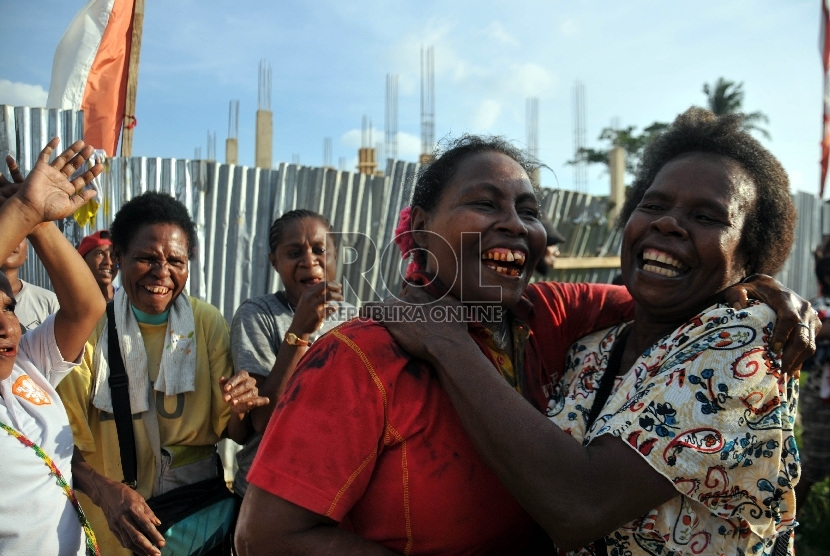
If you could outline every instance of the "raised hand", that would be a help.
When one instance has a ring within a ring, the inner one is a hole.
[[[53,138],[40,153],[36,165],[26,178],[19,183],[19,188],[14,194],[38,222],[48,222],[61,219],[71,215],[95,195],[93,190],[81,190],[102,172],[103,166],[98,162],[84,173],[70,181],[70,177],[93,155],[94,148],[81,141],[77,141],[58,156],[50,163],[49,158],[59,143],[59,138]],[[14,160],[7,157],[7,163],[16,183],[22,176]],[[0,185],[0,192],[10,192],[16,185],[10,185],[4,178]]]

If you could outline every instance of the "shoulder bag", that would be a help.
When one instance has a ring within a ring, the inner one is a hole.
[[[236,516],[236,503],[233,495],[226,485],[220,469],[216,477],[180,487],[148,499],[147,503],[162,523],[157,528],[165,539],[165,546],[161,549],[162,556],[197,556],[204,555],[229,539],[230,531]],[[116,426],[125,484],[135,489],[137,482],[136,455],[134,433],[129,398],[128,378],[121,355],[120,346],[115,323],[113,303],[107,304],[108,336],[108,355],[110,371],[109,384],[112,391],[113,411]]]

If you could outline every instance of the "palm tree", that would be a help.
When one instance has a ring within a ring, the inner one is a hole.
[[[712,88],[707,82],[703,86],[703,91],[707,98],[708,108],[717,116],[742,112],[742,106],[744,98],[743,83],[736,83],[720,77]],[[770,136],[767,130],[759,126],[760,123],[769,124],[769,119],[763,112],[758,111],[744,114],[744,128],[749,131],[756,131],[769,140]]]

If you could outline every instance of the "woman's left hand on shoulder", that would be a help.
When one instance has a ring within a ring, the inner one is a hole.
[[[402,348],[412,356],[433,362],[437,354],[433,352],[445,345],[451,345],[460,350],[464,342],[471,341],[466,322],[462,319],[446,318],[436,321],[435,316],[458,314],[455,309],[461,308],[461,301],[448,294],[438,300],[421,287],[405,285],[401,294],[396,297],[390,297],[383,301],[364,304],[360,312],[360,318],[364,320],[373,320],[383,325]]]
[[[259,396],[256,380],[245,371],[241,370],[229,378],[225,377],[220,377],[219,382],[222,389],[224,401],[229,405],[232,412],[237,414],[241,417],[254,408],[268,405],[271,401],[266,397]]]
[[[821,321],[809,302],[768,275],[758,274],[753,275],[741,282],[730,287],[725,291],[726,303],[737,309],[746,308],[749,299],[757,299],[769,305],[777,314],[777,319],[770,342],[773,351],[781,354],[783,370],[789,374],[797,373],[804,362],[816,352],[815,338],[821,327]]]

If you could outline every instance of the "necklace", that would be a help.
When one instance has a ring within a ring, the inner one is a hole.
[[[65,494],[72,504],[86,536],[86,554],[89,556],[100,556],[96,539],[90,524],[83,511],[76,497],[74,490],[70,487],[51,457],[46,454],[39,446],[27,438],[26,436],[4,423],[0,422],[0,428],[4,429],[7,433],[18,440],[25,446],[33,449],[37,455],[49,469],[51,474],[56,477],[58,486],[62,488]]]

